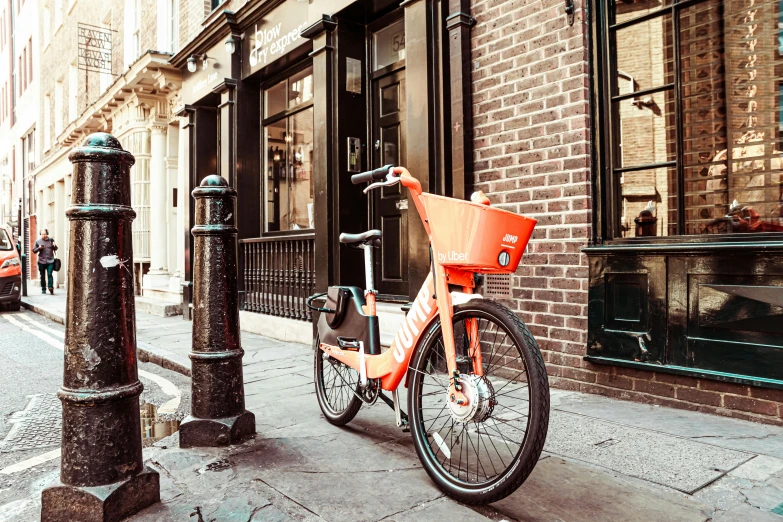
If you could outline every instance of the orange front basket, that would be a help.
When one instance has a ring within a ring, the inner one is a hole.
[[[498,273],[510,273],[515,271],[520,261],[537,221],[532,218],[477,203],[423,193],[421,197],[425,207],[432,232],[434,254],[442,265],[461,268],[475,272]]]

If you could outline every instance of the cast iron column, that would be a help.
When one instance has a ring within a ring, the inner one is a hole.
[[[42,492],[42,522],[109,522],[121,520],[159,501],[159,474],[144,465],[142,455],[139,398],[143,388],[137,376],[132,240],[131,223],[136,214],[130,206],[130,168],[134,162],[133,156],[122,149],[117,139],[105,132],[89,135],[68,157],[74,166],[72,206],[65,212],[70,222],[71,249],[69,253],[63,385],[58,394],[63,407],[62,448],[60,482]]]
[[[180,447],[211,446],[222,446],[236,443],[255,432],[255,416],[245,409],[242,358],[244,352],[241,347],[239,328],[236,209],[236,193],[220,175],[209,175],[191,192],[195,200],[194,253],[193,284],[193,330],[191,359],[192,371],[192,392],[191,415],[184,420],[180,427]]]

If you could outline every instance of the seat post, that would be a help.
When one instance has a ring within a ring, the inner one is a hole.
[[[365,276],[365,294],[370,293],[376,293],[374,286],[373,271],[372,244],[363,244],[362,248],[364,252]]]

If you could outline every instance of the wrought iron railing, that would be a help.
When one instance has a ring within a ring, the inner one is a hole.
[[[314,234],[298,234],[294,235],[257,238],[240,240],[241,255],[243,260],[243,274],[244,290],[242,304],[242,310],[308,321],[312,321],[311,313],[305,305],[305,299],[314,293],[315,285]]]

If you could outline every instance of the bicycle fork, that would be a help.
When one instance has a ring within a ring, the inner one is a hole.
[[[469,401],[462,391],[462,386],[460,382],[460,376],[456,356],[456,348],[454,339],[453,316],[453,306],[444,267],[435,261],[434,265],[436,296],[439,308],[441,327],[444,345],[445,356],[450,379],[449,380],[448,400],[459,405],[467,405]]]
[[[469,404],[469,399],[464,395],[459,372],[453,322],[453,304],[445,268],[436,261],[433,265],[436,293],[439,310],[446,362],[450,379],[448,394],[448,400],[461,406]],[[479,339],[477,318],[470,318],[465,321],[465,328],[468,341],[467,355],[472,363],[474,375],[483,376],[483,364]],[[469,292],[472,288],[462,287],[465,292]]]

